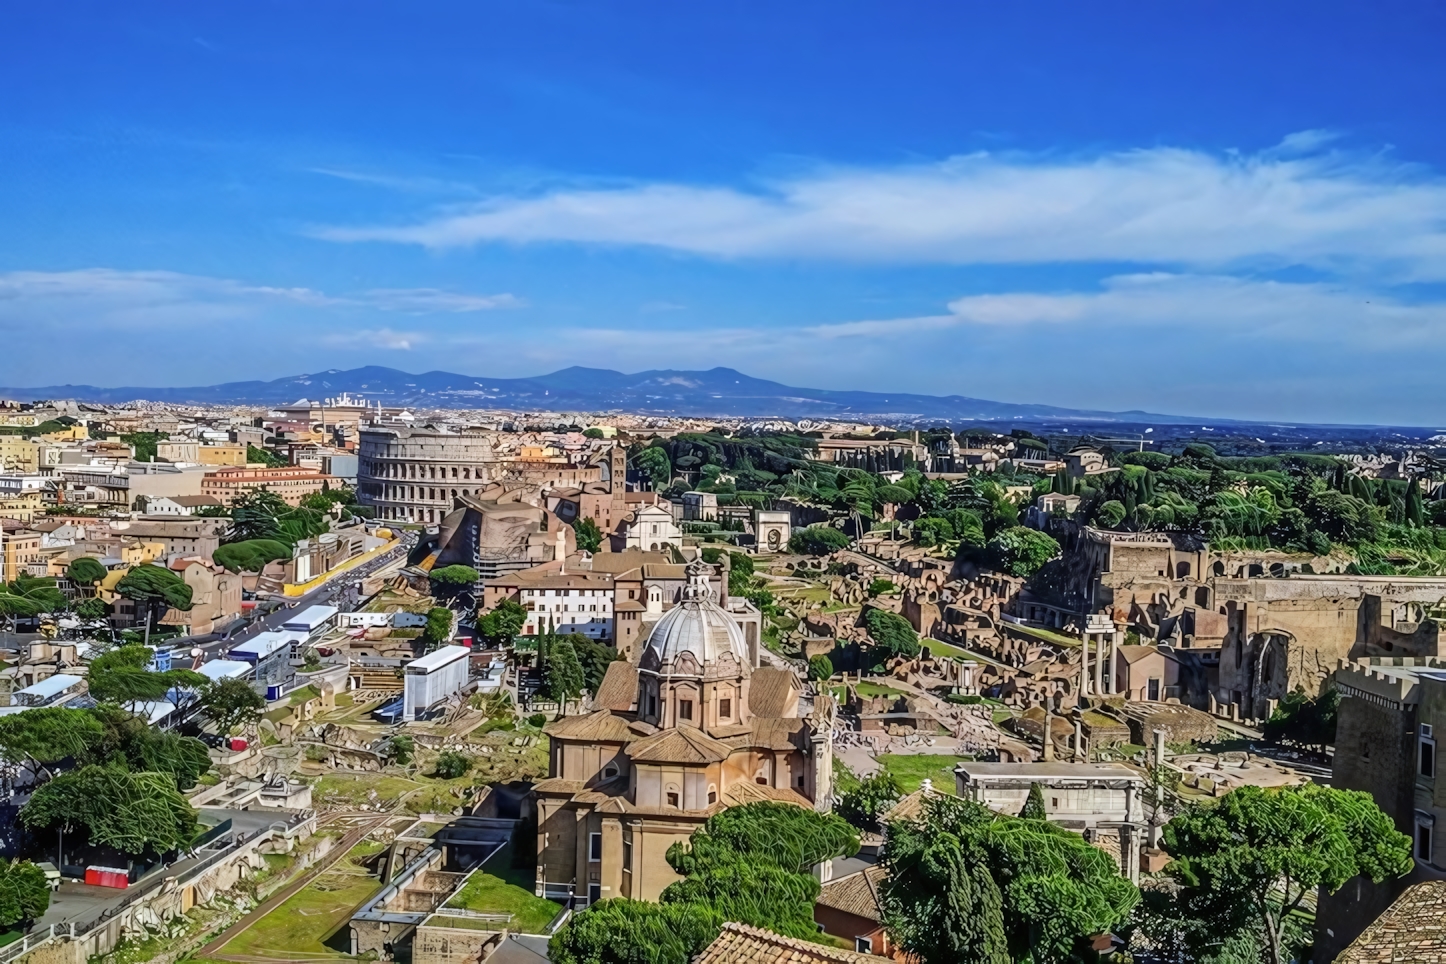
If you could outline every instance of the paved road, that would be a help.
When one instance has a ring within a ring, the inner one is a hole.
[[[210,659],[263,632],[276,630],[297,611],[312,605],[332,605],[345,612],[354,610],[362,601],[359,590],[361,580],[380,572],[403,565],[416,539],[416,534],[404,533],[399,545],[360,566],[337,574],[307,594],[285,603],[273,612],[253,619],[244,627],[228,635],[197,644]],[[180,640],[177,645],[185,645],[187,640]]]

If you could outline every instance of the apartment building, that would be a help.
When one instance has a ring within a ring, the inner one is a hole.
[[[212,496],[228,507],[240,496],[250,491],[264,488],[270,490],[292,506],[298,505],[305,496],[322,491],[339,481],[313,469],[298,467],[266,468],[246,467],[242,468],[225,468],[208,471],[202,481],[200,494]]]

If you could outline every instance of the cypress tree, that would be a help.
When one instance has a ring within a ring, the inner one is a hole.
[[[1018,816],[1023,819],[1032,819],[1043,820],[1047,819],[1047,812],[1045,808],[1041,785],[1037,781],[1031,784],[1027,801]]]

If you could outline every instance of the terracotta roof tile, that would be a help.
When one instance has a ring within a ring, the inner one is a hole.
[[[618,660],[609,664],[593,702],[600,709],[628,712],[635,704],[638,687],[636,668],[626,661]]]
[[[1415,884],[1406,889],[1394,903],[1336,958],[1335,964],[1407,964],[1411,962],[1446,961],[1446,880],[1432,880]]]
[[[781,936],[770,931],[730,922],[724,925],[718,937],[693,960],[691,964],[816,964],[866,964],[870,962],[883,962],[889,959]]]
[[[628,743],[638,738],[629,727],[629,721],[607,709],[602,709],[585,715],[562,718],[547,724],[543,731],[550,737],[584,741],[621,742]]]
[[[692,727],[683,726],[662,731],[656,735],[639,740],[631,744],[627,751],[629,757],[636,762],[681,763],[701,764],[726,760],[733,749],[728,745],[712,738]]]
[[[771,667],[762,667],[752,672],[749,685],[749,708],[754,716],[779,718],[796,715],[798,695],[801,689],[794,673],[790,670]]]
[[[825,883],[817,900],[818,904],[873,921],[881,921],[882,917],[879,901],[879,884],[888,874],[882,867],[873,866],[856,873]]]

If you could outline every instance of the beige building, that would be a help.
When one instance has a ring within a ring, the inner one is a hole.
[[[290,505],[297,506],[305,496],[325,490],[335,479],[311,469],[295,467],[267,468],[224,468],[208,471],[202,480],[200,494],[210,496],[229,506],[235,499],[249,491],[264,488],[273,492]]]
[[[203,465],[212,466],[222,466],[243,467],[247,465],[247,445],[239,443],[209,443],[198,446],[196,461]]]
[[[551,741],[549,777],[535,786],[538,819],[537,894],[557,898],[572,895],[587,903],[612,897],[655,900],[669,883],[679,879],[664,859],[668,847],[685,839],[712,815],[732,805],[767,800],[826,810],[831,801],[833,700],[825,693],[806,705],[801,699],[802,685],[791,669],[755,666],[740,625],[710,597],[707,566],[697,562],[689,568],[685,599],[657,621],[637,662],[613,662],[588,714],[560,719],[545,727]]]
[[[41,550],[43,538],[42,533],[26,528],[16,520],[0,519],[0,561],[0,581],[11,581],[21,572],[43,576],[45,568]]]
[[[11,435],[0,435],[0,474],[33,474],[39,471],[38,445],[34,441]]]
[[[174,437],[166,440],[158,441],[156,447],[156,459],[174,463],[197,463],[200,444],[197,440],[181,437]]]
[[[240,617],[242,597],[242,577],[238,574],[231,574],[222,568],[196,558],[182,558],[172,563],[169,568],[183,579],[192,589],[192,608],[187,611],[171,609],[160,620],[160,625],[179,626],[186,635],[208,634],[219,630]]]
[[[1179,677],[1179,662],[1173,653],[1156,645],[1126,645],[1115,648],[1113,672],[1115,678],[1110,693],[1123,695],[1127,700],[1159,702],[1169,697],[1178,697]]]
[[[28,491],[15,495],[0,495],[0,518],[8,518],[27,524],[33,522],[37,516],[43,515],[44,507],[41,493],[37,491]]]

